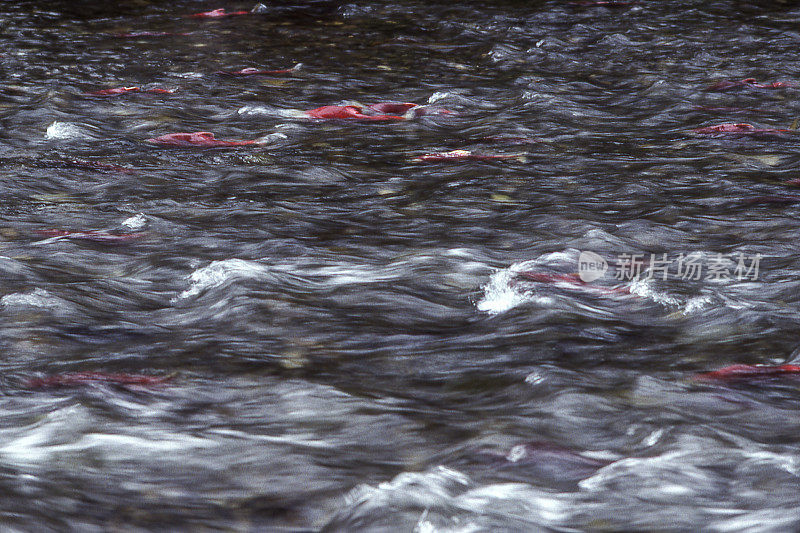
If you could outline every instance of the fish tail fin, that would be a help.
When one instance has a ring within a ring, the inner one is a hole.
[[[287,109],[279,112],[278,115],[284,118],[309,118],[309,115],[305,111],[294,109]]]
[[[422,116],[426,114],[426,109],[429,107],[425,105],[419,105],[421,106],[410,107],[401,117],[407,120],[416,118]]]

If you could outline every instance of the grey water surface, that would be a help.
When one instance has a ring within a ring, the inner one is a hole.
[[[19,1],[0,4],[0,523],[14,531],[648,531],[790,531],[800,528],[800,382],[791,376],[743,383],[697,380],[693,376],[734,364],[791,363],[800,342],[800,263],[797,119],[800,115],[800,8],[789,2],[715,0],[655,1],[594,5],[590,2],[441,0],[266,2],[256,13],[209,19],[186,16],[215,9],[251,11],[249,1]],[[428,106],[426,115],[395,121],[315,120],[302,110],[346,103],[408,102]],[[84,372],[168,377],[157,387],[90,380],[61,387],[32,387],[32,378],[59,379]],[[158,146],[146,140],[171,133],[210,131],[220,140],[269,140],[233,148]],[[575,279],[581,251],[598,253],[610,266],[605,278],[587,284]],[[692,130],[722,123],[745,123],[786,132],[746,135],[701,135]],[[658,257],[693,258],[703,275],[652,275]],[[708,91],[710,84],[747,78],[799,85]],[[640,279],[614,279],[626,254],[646,260]],[[506,158],[418,161],[419,156],[454,150]],[[176,92],[86,96],[89,92],[125,86]],[[217,71],[291,69],[291,73],[248,77],[219,76]],[[90,233],[131,237],[98,241]],[[759,266],[742,277],[738,265]]]

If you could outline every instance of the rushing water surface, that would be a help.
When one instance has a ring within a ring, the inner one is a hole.
[[[270,2],[255,14],[208,19],[185,16],[218,8],[249,11],[255,6],[240,1],[100,2],[67,0],[0,2],[0,163],[0,408],[0,522],[19,531],[194,529],[421,532],[630,530],[785,531],[800,528],[800,388],[791,375],[755,380],[697,380],[694,376],[730,365],[791,363],[800,338],[798,133],[701,136],[692,129],[730,122],[789,130],[800,113],[800,87],[705,89],[720,80],[799,81],[800,10],[791,3],[701,0],[597,6],[559,1]],[[414,102],[430,106],[427,115],[400,121],[320,120],[303,116],[302,110],[351,102]],[[697,280],[677,273],[640,280],[610,279],[624,268],[623,254],[644,254],[644,273],[656,270],[650,256],[690,257],[707,270]],[[222,140],[266,139],[264,143],[231,148],[157,146],[146,140],[171,133],[209,131]],[[574,278],[582,251],[593,251],[611,263],[606,277],[588,284]],[[454,150],[511,157],[505,159],[414,161],[421,155]],[[170,94],[135,92],[103,97],[84,93],[124,86],[178,90]],[[164,383],[132,385],[94,377],[122,374],[162,377]],[[244,68],[285,69],[302,66],[286,74],[236,77],[215,74]],[[761,257],[757,275],[734,277],[738,260]],[[716,265],[732,275],[706,277]]]

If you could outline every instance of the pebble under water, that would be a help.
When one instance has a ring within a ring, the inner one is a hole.
[[[800,10],[794,3],[750,0],[604,1],[283,0],[256,5],[236,0],[95,2],[58,0],[0,2],[0,369],[0,524],[12,531],[508,531],[788,531],[800,529],[800,353],[799,134]],[[608,269],[587,281],[583,260]]]

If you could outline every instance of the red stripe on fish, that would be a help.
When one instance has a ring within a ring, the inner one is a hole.
[[[693,379],[700,380],[737,380],[794,375],[800,374],[800,365],[789,364],[779,365],[758,365],[736,364],[713,371],[695,375]]]
[[[139,92],[141,89],[135,86],[128,87],[124,87],[105,89],[85,93],[85,95],[90,96],[108,96],[125,94],[135,92]]]
[[[548,283],[559,282],[563,282],[573,284],[585,285],[587,283],[580,279],[579,274],[575,273],[548,273],[528,271],[517,272],[517,276],[524,279],[532,281]]]
[[[219,8],[208,12],[204,12],[193,14],[187,16],[194,18],[218,18],[230,16],[245,15],[251,14],[251,11],[242,11],[226,12],[224,8]]]
[[[380,102],[367,105],[354,104],[335,106],[325,106],[305,111],[306,115],[312,118],[323,119],[341,119],[373,121],[398,121],[430,114],[455,114],[447,109],[432,108],[412,103],[390,102]]]
[[[193,132],[191,133],[177,133],[167,134],[159,137],[148,139],[147,142],[166,146],[187,147],[233,147],[258,144],[256,140],[217,140],[212,132]]]
[[[134,86],[124,87],[105,89],[84,93],[87,96],[115,96],[124,94],[135,93],[168,94],[172,94],[175,93],[177,89],[159,89],[161,88],[144,89]]]
[[[578,273],[558,273],[548,272],[522,271],[515,273],[517,281],[521,280],[541,283],[560,284],[566,285],[566,288],[604,295],[625,294],[630,295],[632,294],[629,288],[624,286],[610,287],[587,283],[583,281]]]
[[[584,7],[625,7],[639,3],[634,0],[579,0],[571,2],[569,4]]]
[[[402,116],[381,114],[377,115],[369,115],[364,113],[362,106],[350,105],[344,106],[327,106],[305,111],[308,116],[312,118],[323,119],[339,119],[375,121],[400,121],[407,119]]]

